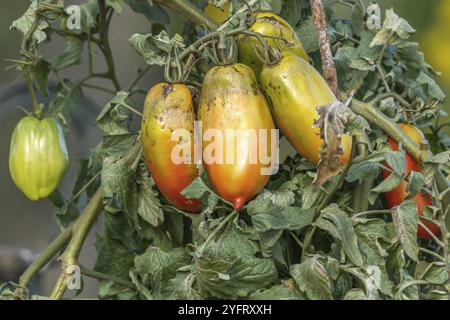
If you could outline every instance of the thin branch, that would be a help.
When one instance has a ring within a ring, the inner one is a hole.
[[[174,10],[194,23],[198,25],[202,25],[209,30],[216,30],[218,26],[215,22],[208,17],[200,10],[190,2],[185,0],[153,0],[153,3],[163,5],[170,8]]]
[[[111,19],[111,16],[108,16],[108,12],[106,8],[105,0],[99,0],[99,21],[100,35],[101,45],[99,46],[102,51],[106,61],[108,68],[108,76],[114,84],[116,91],[121,90],[121,86],[119,81],[116,75],[114,61],[112,52],[109,41],[109,23]]]
[[[151,66],[149,65],[146,66],[146,67],[139,71],[139,72],[136,78],[135,79],[130,85],[128,89],[128,92],[132,92],[132,91],[137,84],[144,75],[150,70]]]
[[[40,255],[25,271],[19,278],[19,285],[22,287],[27,287],[31,281],[46,264],[60,251],[65,244],[70,238],[72,234],[72,226],[70,226],[57,236]]]
[[[99,280],[111,281],[127,288],[132,290],[136,290],[136,289],[135,285],[131,282],[118,277],[92,270],[80,265],[80,269],[82,274],[88,277],[90,277]]]
[[[73,227],[73,235],[66,249],[61,257],[62,265],[62,271],[52,292],[50,298],[54,300],[58,300],[62,298],[67,288],[68,281],[72,274],[67,271],[69,266],[77,265],[77,259],[85,239],[92,226],[103,209],[103,189],[100,187],[96,192],[89,202],[84,212],[75,223]]]

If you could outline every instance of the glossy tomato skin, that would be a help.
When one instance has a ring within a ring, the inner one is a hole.
[[[228,130],[236,130],[258,129],[267,129],[266,149],[270,153],[271,147],[270,130],[275,127],[266,101],[258,86],[255,75],[250,68],[242,64],[224,66],[218,66],[209,70],[204,79],[199,104],[199,118],[202,122],[203,140],[203,157],[213,141],[206,138],[208,129],[218,130],[224,138]],[[258,156],[258,161],[251,163],[248,157],[248,152],[251,147],[249,140],[238,137],[233,144],[234,156],[234,161],[227,162],[226,158],[230,145],[218,143],[217,149],[224,155],[221,163],[209,163],[204,162],[207,173],[215,189],[219,195],[233,204],[236,210],[241,209],[246,202],[254,197],[268,182],[270,175],[261,175],[261,169],[268,166],[262,164]],[[259,146],[261,140],[259,136],[257,140]]]
[[[293,54],[286,54],[277,64],[264,66],[260,78],[262,88],[270,104],[273,117],[277,126],[282,132],[287,139],[301,155],[313,163],[317,165],[320,159],[319,151],[323,141],[320,137],[320,129],[312,127],[315,120],[319,117],[316,107],[325,105],[337,100],[325,81],[318,71],[303,59]],[[350,135],[343,135],[342,139],[343,153],[341,159],[343,163],[348,163],[351,151],[352,139]]]
[[[401,204],[407,196],[407,181],[402,181],[397,187],[389,192],[385,193],[385,197],[389,207],[390,208]],[[412,199],[416,205],[420,217],[423,215],[424,206],[432,205],[432,202],[429,196],[421,192],[420,192]],[[418,145],[423,137],[422,132],[416,127],[406,124],[400,124],[400,126]],[[405,161],[406,159],[405,168],[405,175],[408,176],[411,171],[421,172],[421,168],[415,159],[406,152]],[[439,236],[440,234],[440,228],[435,224],[422,219],[421,221],[434,235]],[[426,239],[431,239],[431,237],[427,231],[423,229],[423,227],[419,225],[417,235],[419,238]],[[393,151],[399,151],[399,144],[393,139],[389,137],[388,141]],[[387,178],[391,173],[385,170],[383,173],[384,178]]]
[[[279,16],[273,13],[267,12],[260,12],[255,14],[254,22],[248,30],[264,35],[268,45],[275,49],[280,50],[282,54],[288,53],[292,53],[308,61],[308,56],[293,28],[289,24],[289,23]],[[263,63],[254,51],[253,45],[261,46],[260,42],[255,37],[247,36],[241,36],[239,40],[239,62],[243,63],[251,67],[258,77],[263,67]],[[272,38],[275,37],[279,37],[285,39],[286,41]]]
[[[67,169],[68,165],[68,154],[63,132],[56,120],[52,118],[39,119],[31,115],[25,117],[18,122],[13,132],[10,146],[9,163],[10,174],[15,184],[29,199],[35,201],[47,197],[57,188]]]
[[[172,205],[181,210],[189,212],[200,212],[200,202],[196,199],[187,199],[181,193],[199,174],[193,159],[194,151],[194,125],[195,117],[190,89],[185,85],[179,84],[159,83],[152,87],[146,96],[141,126],[141,136],[145,158],[150,172],[159,190]],[[176,147],[182,147],[185,143],[190,143],[191,149],[190,163],[178,163],[173,161],[172,152]],[[178,129],[184,129],[190,136],[182,140],[172,141],[172,133]]]

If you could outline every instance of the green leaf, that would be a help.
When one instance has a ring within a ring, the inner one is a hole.
[[[106,157],[113,156],[119,156],[125,154],[128,149],[129,151],[130,145],[133,145],[137,138],[137,134],[131,133],[126,134],[108,135],[103,136],[101,147],[101,154]]]
[[[283,2],[282,0],[282,5],[280,15],[294,28],[298,25],[301,20],[302,16],[301,14],[302,10],[309,7],[309,3],[305,0],[284,0]]]
[[[43,1],[33,0],[26,12],[19,18],[12,23],[9,30],[17,30],[21,32],[25,36],[29,31],[35,20],[36,16],[36,11],[39,6],[39,2],[49,2],[47,1]],[[41,19],[36,29],[33,34],[32,39],[34,41],[38,44],[41,43],[47,39],[47,35],[44,31],[50,26],[44,19]]]
[[[406,163],[405,153],[403,152],[386,152],[386,161],[389,166],[393,171],[393,173],[395,173],[400,176],[404,176],[405,169]]]
[[[47,97],[48,78],[50,71],[50,63],[46,60],[40,57],[33,69],[33,78],[35,82],[36,86],[41,94]]]
[[[54,58],[51,62],[52,67],[58,70],[62,70],[71,66],[80,64],[82,61],[82,55],[84,48],[84,41],[77,37],[66,37],[66,41],[67,43],[65,49]]]
[[[171,294],[167,295],[168,299],[179,299],[198,300],[202,298],[194,286],[194,283],[196,279],[195,274],[188,272],[177,272],[176,276],[169,281],[167,288],[167,291]]]
[[[128,217],[136,224],[138,224],[138,191],[135,173],[129,166],[125,164],[121,157],[116,157],[112,156],[104,159],[101,176],[102,186],[105,198],[111,198],[118,197],[123,206]]]
[[[375,187],[369,192],[369,201],[372,205],[377,198],[378,194],[388,192],[395,188],[404,180],[405,166],[406,165],[405,154],[404,152],[394,152],[390,151],[385,154],[387,163],[393,172],[379,184]]]
[[[159,5],[155,4],[151,5],[148,1],[134,0],[125,0],[128,5],[137,13],[144,14],[149,22],[153,23],[164,24],[169,24],[170,22],[169,16],[163,8]]]
[[[448,267],[445,263],[441,262],[433,262],[428,265],[428,266],[425,271],[421,274],[421,278],[433,284],[439,285],[444,284],[448,281],[449,277],[448,271]]]
[[[342,246],[347,256],[352,263],[357,266],[363,266],[363,260],[358,246],[357,239],[351,220],[346,213],[341,210],[334,204],[322,210],[320,218],[316,222],[318,227],[329,232],[336,239],[342,242]]]
[[[202,252],[196,252],[195,269],[199,291],[202,297],[223,298],[245,298],[251,293],[255,291],[272,285],[279,276],[272,259],[262,259],[256,257],[257,248],[251,240],[253,234],[242,227],[234,223],[229,223],[223,233],[216,241],[212,241]]]
[[[157,295],[161,294],[167,284],[175,275],[177,269],[189,263],[190,259],[184,248],[175,248],[173,249],[161,247],[149,246],[143,254],[136,257],[134,261],[136,271],[139,275],[144,285],[151,290],[152,293]]]
[[[255,292],[248,297],[249,300],[303,300],[304,298],[300,292],[296,288],[292,280],[284,281],[283,279],[282,284],[276,285],[268,289],[263,290],[259,290]]]
[[[98,236],[96,243],[96,247],[98,254],[96,263],[94,269],[97,271],[119,277],[125,280],[129,279],[128,271],[133,265],[134,255],[125,248],[120,242],[110,239],[106,237]]]
[[[450,162],[450,151],[445,151],[434,155],[429,159],[425,162],[428,163],[440,164],[442,165],[449,164]]]
[[[127,127],[127,123],[129,118],[129,111],[122,107],[121,106],[125,104],[129,94],[128,92],[120,91],[111,101],[107,103],[97,118],[97,123],[98,127],[102,130],[105,135],[120,135],[129,134],[129,131]]]
[[[125,0],[105,0],[106,6],[113,8],[118,14],[121,14],[123,10],[123,8],[125,4]]]
[[[266,211],[254,214],[249,212],[252,217],[252,221],[256,229],[260,232],[271,230],[299,230],[311,224],[315,214],[315,209],[312,208],[308,209],[303,209],[296,207],[287,207],[281,208],[275,206]]]
[[[138,212],[141,217],[150,224],[155,227],[161,224],[164,220],[164,214],[161,208],[160,202],[157,196],[157,192],[152,189],[154,184],[149,175],[146,165],[143,162],[140,167],[139,174],[137,179],[138,189]]]
[[[386,17],[383,23],[383,27],[376,35],[371,42],[370,47],[381,45],[385,45],[390,39],[392,34],[395,34],[402,39],[408,39],[410,35],[415,32],[415,29],[404,19],[398,16],[392,9],[388,9],[385,13]]]
[[[331,287],[331,282],[328,273],[319,256],[312,256],[300,264],[295,264],[290,267],[290,273],[295,282],[300,290],[306,294],[309,299],[314,300],[332,300]]]
[[[397,236],[404,249],[406,254],[414,261],[418,261],[419,247],[417,243],[418,216],[417,207],[415,203],[411,200],[406,200],[400,205],[393,208],[392,212],[392,216]]]
[[[210,193],[208,188],[206,184],[202,181],[201,175],[194,180],[192,182],[188,187],[183,190],[182,190],[181,194],[185,196],[186,198],[191,199],[198,199],[202,197],[204,193]]]
[[[426,88],[429,95],[434,98],[440,101],[442,101],[445,99],[445,95],[434,79],[433,79],[428,75],[424,72],[420,72],[416,80],[419,85],[424,85]]]
[[[307,18],[309,19],[303,21],[299,26],[295,28],[295,30],[300,39],[301,42],[304,48],[308,53],[316,51],[319,49],[319,45],[317,41],[316,32],[316,30],[313,21],[311,17]]]
[[[176,33],[174,37],[170,38],[166,31],[162,31],[161,33],[155,36],[151,34],[139,34],[137,33],[132,35],[129,40],[130,44],[144,60],[148,65],[159,65],[161,66],[167,64],[167,54],[172,52],[174,48],[182,49],[184,47],[183,38]]]
[[[369,161],[362,161],[364,162],[357,163],[351,166],[345,178],[346,181],[350,183],[357,181],[361,182],[360,183],[366,179],[372,179],[377,177],[380,173],[380,167],[378,163]]]
[[[83,103],[82,96],[82,90],[78,87],[70,87],[72,84],[66,80],[66,86],[59,84],[58,85],[55,97],[52,102],[51,102],[47,112],[47,116],[58,118],[63,120],[63,124],[67,127],[71,122],[75,109]],[[69,89],[65,88],[69,85]]]
[[[98,4],[98,0],[90,0],[80,5],[79,5],[81,13],[81,25],[84,31],[87,32],[91,29],[96,25],[96,18],[99,12]]]
[[[72,224],[79,216],[80,212],[78,208],[76,207],[74,203],[70,202],[66,202],[62,207],[58,208],[56,212],[56,216],[58,223],[62,228],[66,228]]]
[[[407,199],[411,199],[415,197],[421,190],[424,184],[424,177],[420,172],[412,171],[411,171],[408,177],[408,181],[407,190],[408,194]]]
[[[245,298],[251,293],[261,288],[267,287],[275,282],[278,277],[278,274],[272,259],[263,259],[257,258],[247,259],[237,258],[224,260],[219,257],[214,257],[202,256],[196,260],[197,281],[202,297],[221,298],[225,299],[234,298]]]

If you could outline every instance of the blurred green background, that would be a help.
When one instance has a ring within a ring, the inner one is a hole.
[[[17,264],[14,259],[3,258],[14,253],[19,253],[27,260],[31,259],[35,253],[43,249],[58,232],[58,227],[53,219],[54,209],[49,201],[30,202],[14,186],[9,176],[7,163],[10,137],[14,125],[23,114],[16,106],[29,106],[29,99],[22,80],[16,69],[5,70],[12,63],[2,60],[0,64],[0,164],[0,259],[0,280],[14,277],[14,271],[24,267]],[[437,70],[442,72],[439,82],[446,94],[450,96],[450,0],[379,0],[383,8],[393,7],[398,14],[408,20],[417,31],[416,38],[419,42],[428,62]],[[99,134],[95,127],[95,118],[101,107],[107,102],[109,97],[94,91],[87,91],[86,108],[82,108],[67,137],[71,159],[70,169],[64,180],[61,188],[63,192],[70,192],[77,168],[77,159],[88,154],[90,149],[99,141]],[[142,66],[142,61],[129,46],[127,41],[131,34],[145,31],[149,29],[148,21],[143,17],[133,14],[127,8],[121,16],[114,16],[111,33],[111,40],[119,76],[124,84],[129,83],[135,76],[135,69]],[[18,32],[9,30],[10,23],[26,10],[30,2],[26,0],[3,1],[0,13],[0,58],[18,59],[21,37]],[[80,259],[84,265],[91,267],[95,261],[95,232],[101,232],[97,228],[89,237]],[[40,290],[45,295],[49,289],[48,285],[54,282],[58,265],[50,266],[50,272],[46,272],[41,276]],[[42,54],[51,58],[64,47],[64,42],[57,40],[42,47]],[[161,77],[160,70],[155,69],[146,78],[142,79],[143,87],[148,88]],[[84,296],[96,296],[96,281],[86,280]],[[76,67],[69,70],[65,77],[79,78],[84,69]],[[66,5],[79,3],[81,1],[67,0]],[[31,251],[17,251],[21,248],[26,248]],[[445,109],[450,110],[448,102]]]

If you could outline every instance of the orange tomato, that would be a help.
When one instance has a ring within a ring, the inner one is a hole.
[[[204,79],[199,104],[199,118],[202,122],[203,140],[203,156],[207,173],[215,189],[219,195],[233,204],[236,210],[241,209],[247,201],[254,197],[268,182],[270,175],[261,175],[261,171],[264,166],[259,157],[255,162],[250,161],[249,151],[257,144],[259,150],[262,143],[267,151],[271,151],[271,129],[275,129],[269,108],[263,95],[259,89],[255,75],[250,68],[242,64],[218,66],[209,70]],[[223,138],[221,145],[218,138],[210,139],[206,137],[209,129],[215,129],[222,137],[226,137],[229,130],[243,130],[254,129],[259,133],[259,129],[267,129],[266,139],[261,139],[260,135],[256,135],[256,144],[242,135],[238,136],[231,144],[225,143]],[[216,143],[216,149],[211,153],[218,157],[222,155],[222,161],[211,163],[205,162],[205,154],[211,147],[211,143]],[[233,161],[225,161],[231,151],[233,155]]]
[[[385,193],[385,195],[389,208],[399,205],[403,202],[407,195],[407,181],[402,181],[397,187],[389,192]],[[416,204],[419,216],[423,216],[424,207],[432,204],[430,197],[420,191],[413,199],[414,203]],[[400,126],[418,145],[423,137],[422,132],[417,128],[407,124],[400,124]],[[421,168],[415,159],[407,153],[406,158],[405,172],[406,176],[412,171],[420,172]],[[421,219],[421,221],[434,235],[439,236],[440,234],[440,228],[434,223]],[[421,226],[419,224],[417,235],[419,238],[426,239],[431,239],[431,235]],[[388,141],[394,151],[398,151],[399,149],[398,143],[390,137]],[[383,174],[386,179],[391,173],[385,170]]]
[[[191,93],[187,86],[183,84],[177,84],[159,83],[150,89],[145,100],[144,111],[141,126],[141,132],[144,154],[148,167],[157,187],[170,203],[180,210],[191,212],[199,212],[200,204],[197,199],[187,199],[181,193],[199,174],[193,159],[194,151],[194,125],[195,117]],[[174,147],[182,150],[187,144],[186,150],[190,150],[190,163],[174,161],[173,156]],[[190,135],[174,141],[172,134],[179,128]]]

